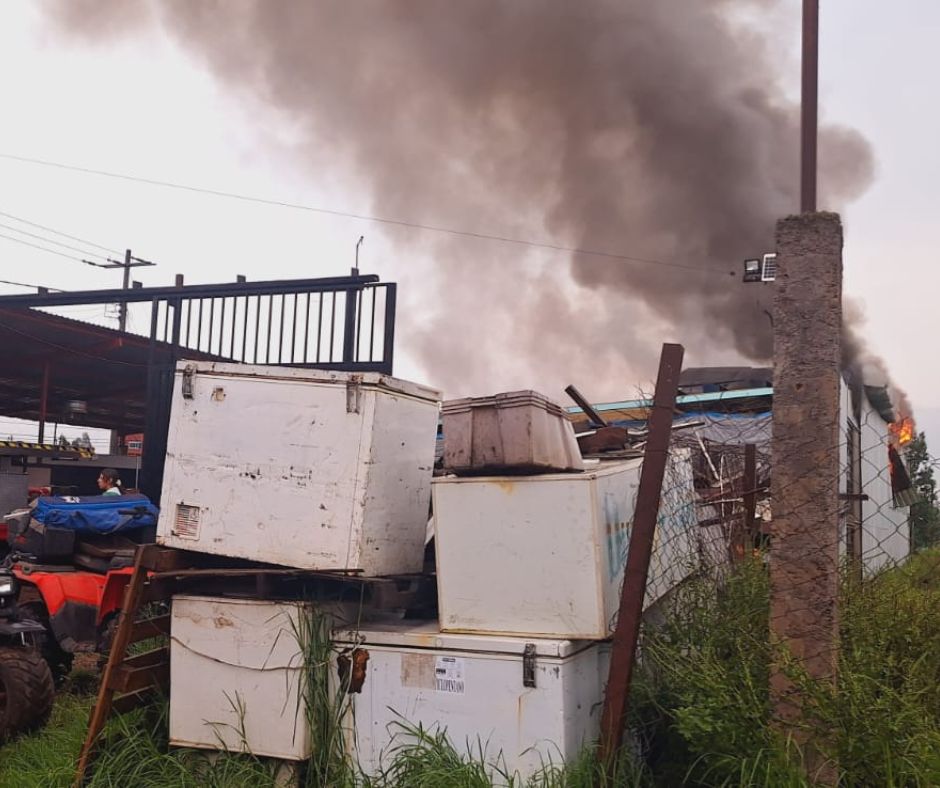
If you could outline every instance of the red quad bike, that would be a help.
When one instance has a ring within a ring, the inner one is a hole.
[[[42,725],[50,714],[54,699],[54,685],[50,669],[40,653],[40,647],[45,631],[42,624],[23,617],[17,605],[18,583],[12,572],[0,568],[0,744],[13,736]]]
[[[34,509],[7,518],[11,552],[6,561],[19,585],[18,607],[21,614],[43,625],[39,646],[57,685],[69,674],[75,653],[104,652],[108,650],[127,585],[131,577],[135,551],[140,543],[153,541],[155,531],[157,510],[146,497],[138,495],[39,498]]]

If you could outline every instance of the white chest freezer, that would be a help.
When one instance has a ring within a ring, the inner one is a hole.
[[[368,575],[418,572],[422,565],[440,395],[435,390],[374,373],[360,374],[206,362],[179,362],[174,385],[157,542],[167,546],[313,570],[359,570]]]
[[[445,731],[459,753],[478,757],[482,745],[489,762],[500,758],[508,770],[528,777],[545,764],[573,759],[583,747],[597,740],[609,659],[609,643],[440,633],[436,622],[417,623],[402,621],[336,637],[335,647],[365,647],[369,655],[362,693],[350,695],[352,702],[347,748],[368,775],[389,764],[394,746],[408,743],[407,725]]]
[[[301,617],[311,617],[311,607],[303,603],[259,601],[178,595],[173,598],[171,618],[171,684],[169,722],[169,739],[172,746],[219,749],[291,760],[303,760],[311,754],[311,744],[302,697]]]
[[[606,463],[583,473],[465,478],[439,477],[432,484],[441,629],[449,632],[493,633],[578,639],[604,639],[611,635],[618,610],[642,464],[642,460]],[[646,603],[651,604],[695,569],[697,514],[688,453],[679,450],[670,460],[659,514]]]

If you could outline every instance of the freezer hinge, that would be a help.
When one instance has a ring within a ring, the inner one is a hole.
[[[359,413],[361,402],[361,388],[360,381],[355,378],[346,383],[347,413]]]
[[[182,375],[182,395],[184,399],[193,399],[194,395],[193,390],[193,380],[195,375],[196,369],[195,365],[187,364],[184,369]]]
[[[536,646],[532,643],[527,643],[524,648],[523,657],[523,683],[524,687],[536,688]]]

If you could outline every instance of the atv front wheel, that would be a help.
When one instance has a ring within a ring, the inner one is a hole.
[[[40,726],[45,722],[51,712],[54,700],[54,686],[50,668],[37,650],[24,647],[2,647],[0,651],[0,742]]]

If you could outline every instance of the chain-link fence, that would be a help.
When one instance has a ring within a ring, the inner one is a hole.
[[[719,784],[727,764],[753,763],[792,748],[800,757],[775,761],[768,768],[779,777],[810,748],[817,754],[809,759],[826,779],[837,773],[846,784],[888,784],[890,769],[908,770],[914,785],[930,772],[926,752],[940,740],[940,716],[933,707],[940,664],[932,655],[940,643],[940,625],[934,627],[940,565],[930,548],[940,544],[940,523],[934,474],[938,465],[913,421],[893,411],[885,389],[841,384],[837,420],[810,426],[811,438],[788,453],[775,444],[772,390],[678,397],[645,603],[646,628],[639,658],[645,665],[636,693],[633,725],[645,757],[663,767],[661,748],[681,737],[683,752],[670,754],[688,767],[718,770],[699,784]],[[642,434],[646,403],[640,402],[610,422]],[[821,411],[809,404],[804,413],[811,420]]]

